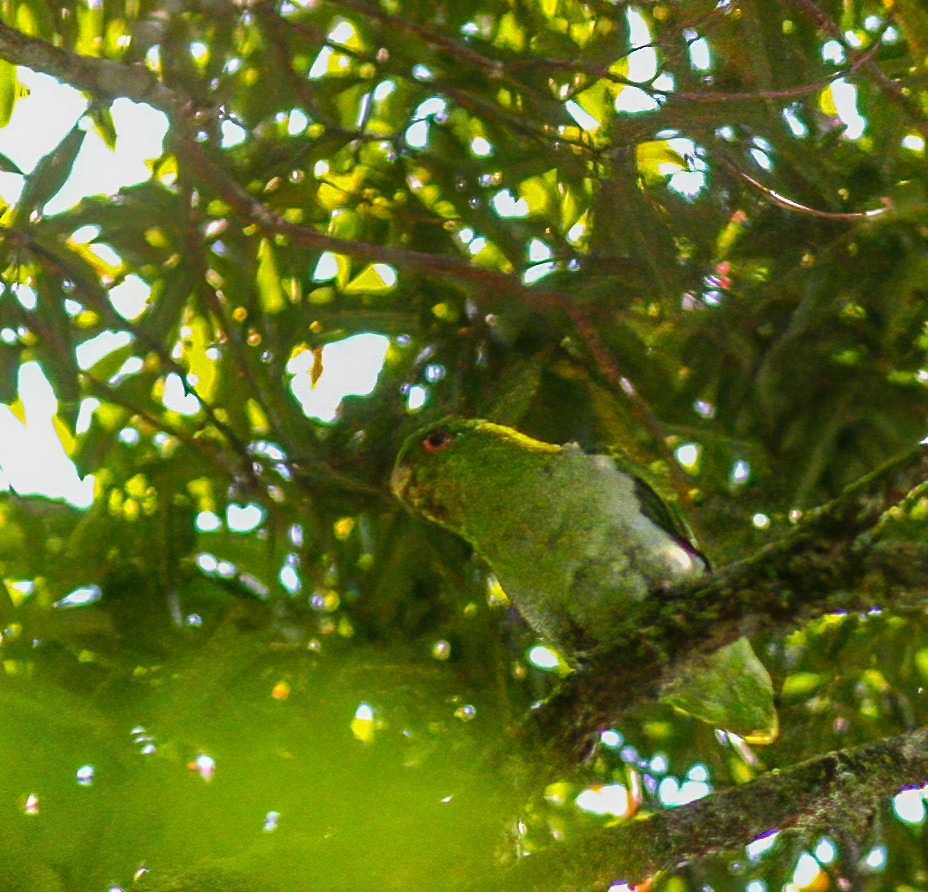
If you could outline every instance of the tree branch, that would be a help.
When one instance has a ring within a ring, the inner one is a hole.
[[[570,843],[554,845],[517,863],[505,876],[505,888],[514,892],[576,892],[606,889],[612,881],[639,882],[661,870],[668,870],[684,861],[739,847],[768,832],[796,828],[812,833],[852,827],[858,837],[885,800],[907,785],[921,785],[928,776],[928,727],[820,756],[786,769],[768,773],[740,787],[718,792],[679,808],[654,813],[642,819],[630,819]]]
[[[157,75],[142,64],[127,64],[103,58],[84,57],[36,37],[28,36],[0,21],[0,57],[15,65],[22,65],[39,72],[47,74],[101,99],[124,97],[140,103],[146,103],[169,115],[176,115],[185,106],[180,97],[161,83]]]
[[[928,479],[928,458],[921,446],[899,456],[854,484],[833,501],[816,510],[788,534],[745,559],[704,578],[657,593],[632,607],[611,645],[594,654],[588,666],[568,677],[556,694],[532,714],[528,730],[539,737],[553,753],[566,753],[572,758],[587,750],[588,735],[611,723],[636,702],[656,696],[665,685],[688,670],[691,661],[743,635],[793,628],[828,611],[865,611],[875,606],[910,606],[914,598],[924,603],[924,589],[906,568],[884,557],[874,563],[873,556],[884,549],[875,546],[869,534],[889,510],[900,503],[910,491]]]

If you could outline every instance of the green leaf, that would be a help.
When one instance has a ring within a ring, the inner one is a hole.
[[[71,458],[81,476],[96,472],[105,467],[114,477],[119,464],[110,457],[119,432],[133,413],[111,404],[105,403],[94,412],[89,429],[78,438],[76,450]]]
[[[661,700],[711,725],[734,733],[752,743],[760,744],[771,743],[780,732],[771,678],[746,638],[742,638],[698,661],[665,687]]]
[[[80,399],[79,370],[75,360],[72,323],[65,308],[65,299],[69,296],[65,291],[63,279],[57,270],[48,267],[35,277],[35,282],[38,299],[35,314],[40,321],[42,329],[52,335],[39,342],[36,351],[44,372],[52,386],[59,401],[59,414],[73,426],[76,420]]]
[[[86,135],[84,131],[75,126],[68,133],[55,149],[41,158],[31,173],[27,176],[25,186],[14,213],[13,222],[14,228],[27,222],[33,213],[41,213],[46,203],[58,193],[67,181]]]
[[[10,623],[14,614],[14,606],[6,586],[6,583],[0,580],[0,622],[5,626]]]
[[[30,235],[30,245],[33,254],[40,263],[55,274],[71,282],[76,290],[73,297],[98,313],[100,317],[109,321],[117,316],[109,301],[108,293],[101,283],[96,270],[86,259],[63,242],[51,238],[39,233],[40,228],[36,227]]]
[[[108,381],[116,375],[128,359],[134,355],[139,348],[133,341],[107,353],[91,366],[87,371],[96,380],[102,382]]]
[[[143,315],[138,323],[139,329],[152,344],[160,344],[167,341],[172,336],[179,324],[184,308],[193,288],[193,279],[189,269],[182,264],[163,274],[153,285],[150,298],[150,306]]]
[[[285,306],[286,300],[280,282],[280,277],[277,270],[272,246],[269,240],[262,238],[258,251],[258,261],[256,282],[263,310],[267,313],[277,313]]]
[[[0,341],[0,403],[11,403],[17,399],[17,374],[21,359],[21,347],[17,344],[8,344]]]
[[[4,60],[0,60],[0,127],[5,127],[9,122],[17,97],[16,66]]]
[[[89,114],[95,130],[109,149],[115,150],[117,137],[117,133],[110,109],[102,106],[95,106],[90,109]]]
[[[781,692],[781,698],[784,703],[794,703],[806,700],[828,683],[829,679],[828,674],[805,671],[791,673],[784,681]]]
[[[5,172],[13,173],[24,176],[25,175],[21,169],[9,157],[2,153],[0,153],[0,171]]]

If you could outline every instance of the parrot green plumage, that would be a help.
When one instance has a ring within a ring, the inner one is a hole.
[[[585,454],[576,444],[558,446],[536,440],[512,429],[486,421],[451,418],[409,439],[400,452],[391,482],[395,493],[421,514],[465,538],[489,564],[506,594],[535,630],[568,652],[589,644],[608,640],[628,601],[642,600],[654,588],[706,572],[707,564],[654,492],[636,476],[621,469],[610,456]]]
[[[534,630],[569,655],[611,641],[630,604],[663,586],[708,572],[708,562],[690,541],[684,528],[650,487],[610,456],[585,454],[575,443],[561,446],[539,441],[502,425],[482,420],[449,418],[410,437],[401,448],[390,482],[396,496],[423,516],[466,539],[489,565],[507,596]],[[695,681],[683,680],[666,693],[668,701],[715,725],[766,741],[777,733],[771,679],[743,638],[706,659]]]

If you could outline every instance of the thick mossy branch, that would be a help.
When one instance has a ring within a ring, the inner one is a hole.
[[[27,35],[0,22],[0,58],[14,65],[22,65],[35,71],[51,75],[61,81],[103,100],[125,97],[134,101],[148,104],[170,115],[178,114],[184,103],[174,92],[162,84],[156,74],[141,64],[126,64],[108,59],[82,56],[33,36]]]
[[[928,478],[928,461],[921,446],[897,457],[848,488],[840,497],[811,513],[788,534],[744,560],[720,569],[711,576],[660,592],[630,610],[621,628],[617,628],[615,643],[594,653],[584,668],[567,679],[557,694],[533,715],[530,727],[555,750],[574,755],[596,729],[612,723],[635,702],[652,698],[680,673],[692,671],[693,661],[740,636],[792,628],[830,611],[864,611],[875,607],[911,606],[925,601],[913,572],[912,547],[906,547],[904,559],[898,560],[900,546],[875,544],[870,533],[886,514]],[[922,554],[913,566],[924,566],[926,557]]]
[[[576,892],[587,889],[605,889],[616,879],[633,883],[685,861],[746,844],[769,831],[797,828],[810,832],[849,831],[857,837],[888,798],[905,786],[905,777],[919,784],[928,776],[928,729],[922,728],[909,733],[826,754],[781,771],[774,771],[740,787],[717,793],[684,806],[627,821],[564,845],[557,845],[525,859],[508,871],[501,887],[518,892]]]

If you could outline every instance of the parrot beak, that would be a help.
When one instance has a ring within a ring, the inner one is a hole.
[[[412,470],[407,466],[403,464],[397,464],[394,469],[391,476],[390,485],[393,492],[399,499],[405,501],[406,497],[406,490],[412,479]]]

